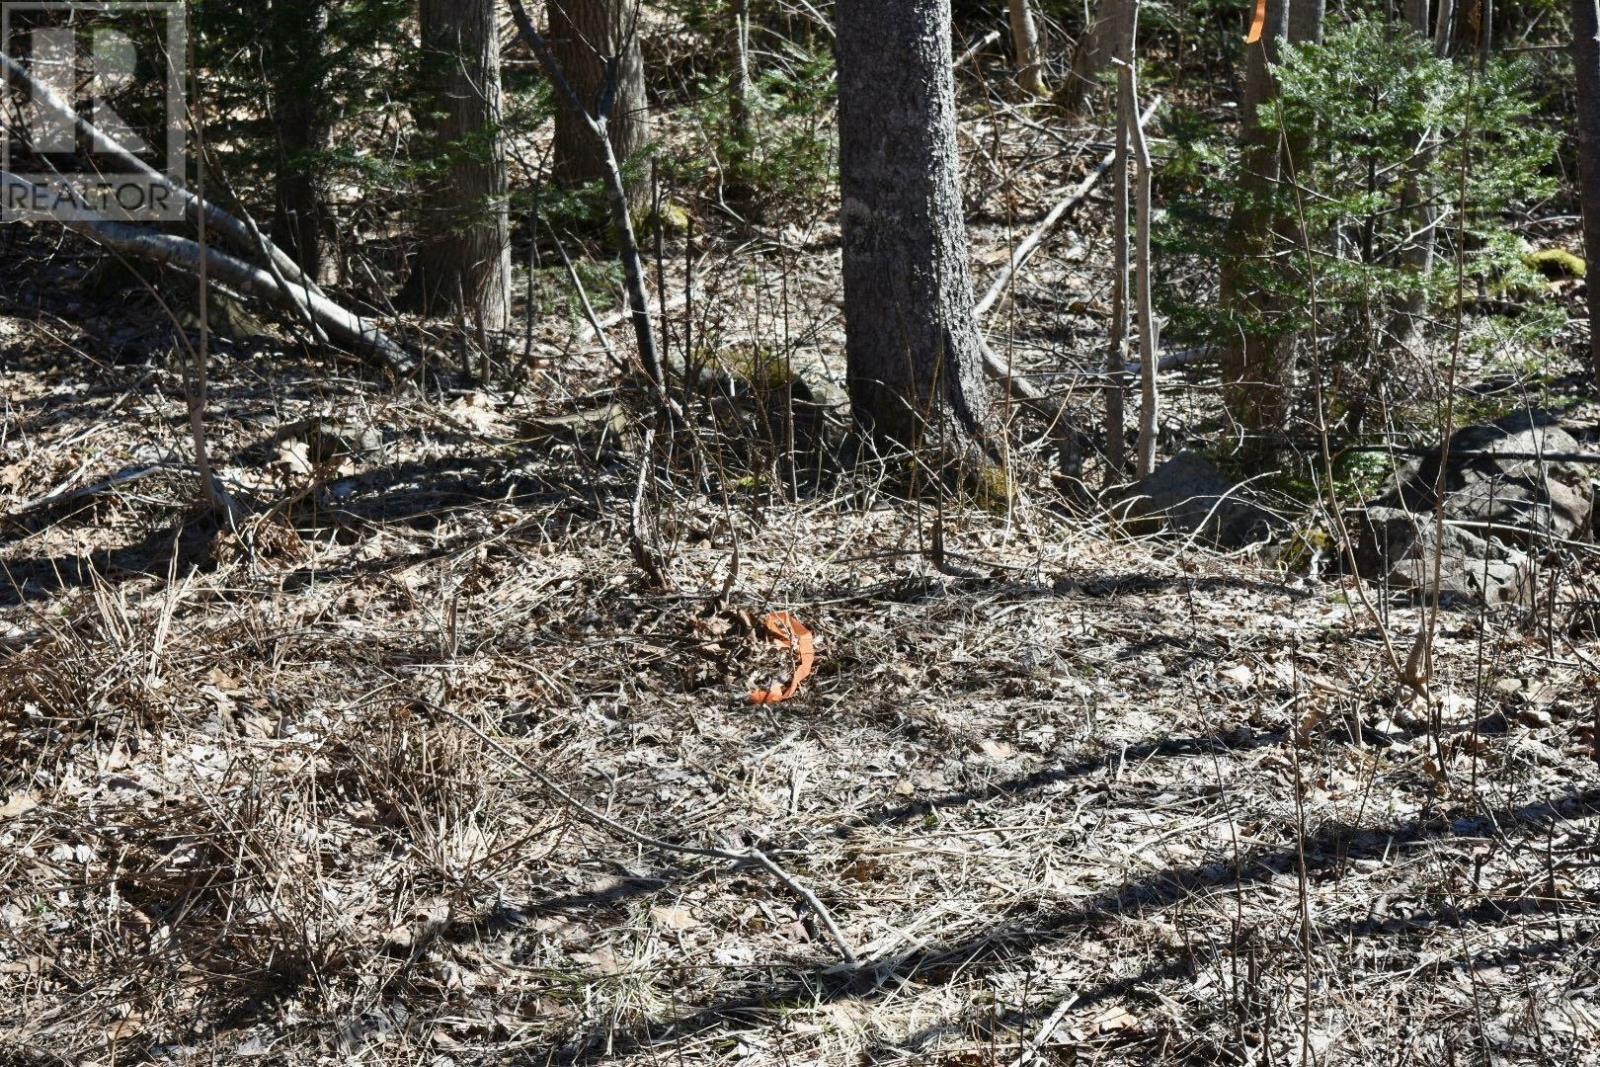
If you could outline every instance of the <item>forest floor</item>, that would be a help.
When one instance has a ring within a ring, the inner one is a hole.
[[[0,1062],[9,1063],[794,1064],[1481,1063],[1594,1064],[1600,1035],[1600,646],[1536,613],[1449,608],[1439,616],[1434,684],[1420,697],[1398,683],[1386,644],[1403,660],[1425,615],[1412,604],[1364,601],[1334,566],[1299,574],[1181,540],[1133,539],[1064,508],[1045,457],[1019,446],[1017,498],[1000,508],[908,497],[867,464],[802,479],[769,462],[773,438],[716,436],[703,457],[717,475],[697,483],[692,456],[654,465],[595,344],[575,344],[569,322],[541,322],[531,348],[542,367],[522,388],[400,389],[284,345],[216,344],[208,431],[222,474],[260,509],[236,531],[198,517],[180,363],[122,335],[122,306],[53,298],[33,259],[32,282],[1,309],[0,540]],[[783,242],[698,312],[728,345],[780,343],[837,360],[841,327],[827,286],[788,271]],[[810,908],[761,866],[649,850],[581,815],[547,781],[616,823],[680,845],[763,851],[826,905],[860,962],[849,968]],[[784,704],[749,700],[794,666],[761,621],[789,611],[816,634],[816,673]],[[1033,292],[1053,323],[1099,299],[1057,277]],[[1056,328],[1034,332],[1035,353],[1093,349]],[[975,256],[990,268],[1009,246],[992,218]],[[629,529],[662,566],[664,588],[640,570]],[[1195,376],[1175,381],[1179,423],[1185,396],[1215,395]],[[1064,239],[1057,265],[1084,258]]]

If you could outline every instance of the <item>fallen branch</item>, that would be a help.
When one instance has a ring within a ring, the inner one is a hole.
[[[1035,229],[1013,252],[1009,261],[974,308],[974,320],[979,326],[980,349],[986,373],[1025,405],[1052,422],[1061,416],[1061,406],[1048,399],[1040,387],[1015,371],[993,351],[982,332],[982,321],[1010,286],[1017,272],[1037,251],[1049,235],[1070,211],[1083,201],[1114,163],[1115,150],[1104,157],[1067,196],[1053,207]],[[1149,122],[1164,100],[1158,96],[1147,109],[1141,123]]]
[[[229,239],[242,255],[252,255],[259,249],[267,254],[276,269],[290,281],[318,297],[324,294],[290,256],[236,217],[199,197],[141,159],[79,113],[75,107],[29,74],[25,68],[0,51],[0,74],[26,90],[32,103],[71,125],[81,134],[92,139],[97,151],[108,155],[143,179],[164,190],[183,206],[186,217],[198,225],[203,218],[206,224]]]
[[[526,760],[472,722],[452,710],[430,702],[423,702],[429,710],[446,716],[479,739],[498,755],[512,763],[538,782],[573,811],[591,824],[610,831],[634,843],[659,852],[718,859],[739,864],[754,864],[765,869],[806,904],[816,916],[848,967],[854,969],[860,966],[859,958],[825,906],[816,895],[759,849],[752,848],[742,852],[715,848],[679,845],[637,831],[584,804],[543,771]]]
[[[175,464],[162,462],[139,468],[127,468],[91,485],[71,490],[61,489],[20,505],[4,517],[11,519],[19,519],[37,511],[53,508],[63,504],[93,496],[110,489],[136,481],[165,470],[183,469]]]
[[[400,377],[416,373],[417,358],[391,339],[370,320],[347,310],[309,286],[297,291],[281,287],[271,273],[215,248],[203,248],[195,241],[131,224],[95,217],[71,218],[58,218],[61,225],[119,253],[150,262],[169,265],[198,276],[204,271],[210,278],[252,297],[292,309],[302,305],[328,335],[359,354],[376,357]],[[37,187],[11,173],[0,171],[0,188],[5,196],[33,196]]]
[[[1017,271],[1036,253],[1046,239],[1069,212],[1080,204],[1114,163],[1115,149],[1105,155],[1068,195],[1052,207],[1033,232],[1016,247],[1007,263],[975,307],[975,318],[980,322],[997,303],[1011,284]],[[1148,124],[1164,100],[1159,95],[1151,103],[1140,120],[1140,124]]]
[[[984,48],[998,41],[1000,37],[1000,30],[991,30],[975,42],[959,56],[955,60],[952,66],[958,69]]]

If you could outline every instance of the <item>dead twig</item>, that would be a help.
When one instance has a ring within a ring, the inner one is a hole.
[[[446,716],[478,738],[494,752],[527,773],[584,820],[634,843],[659,852],[724,860],[732,863],[762,867],[799,898],[811,909],[838,950],[844,964],[851,969],[859,968],[861,962],[849,941],[838,926],[829,910],[813,892],[759,849],[753,848],[740,852],[722,849],[674,844],[633,829],[605,815],[579,800],[546,773],[527,761],[474,723],[450,709],[431,702],[424,702],[430,711]]]
[[[639,471],[631,504],[628,530],[630,550],[635,562],[654,586],[660,590],[668,587],[660,554],[650,542],[654,541],[654,537],[647,537],[647,527],[653,527],[644,514],[644,499],[654,458],[655,430],[649,428],[645,433]]]

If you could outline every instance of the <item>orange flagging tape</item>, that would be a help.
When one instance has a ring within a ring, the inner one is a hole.
[[[793,697],[797,692],[801,683],[813,673],[815,660],[813,633],[788,612],[775,612],[767,615],[764,622],[767,633],[773,639],[787,643],[798,657],[794,672],[786,685],[775,683],[767,690],[758,690],[751,693],[750,699],[753,704],[769,704],[783,702]]]
[[[1267,6],[1268,0],[1256,0],[1256,4],[1253,22],[1245,42],[1248,45],[1258,43],[1261,39],[1264,29],[1267,13]]]

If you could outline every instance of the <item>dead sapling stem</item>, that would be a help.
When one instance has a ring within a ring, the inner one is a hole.
[[[202,499],[213,516],[232,529],[244,516],[244,510],[218,480],[211,462],[205,425],[205,409],[207,404],[210,327],[209,323],[208,234],[206,214],[201,213],[196,220],[199,254],[197,277],[197,301],[199,321],[198,345],[189,346],[190,368],[186,378],[185,398],[189,426]],[[192,36],[188,43],[188,68],[190,72],[190,93],[193,104],[188,114],[197,145],[197,196],[204,202],[206,183],[205,150],[199,79],[195,74]],[[183,336],[182,325],[174,320],[178,335]]]
[[[210,461],[204,419],[207,394],[207,365],[209,354],[208,284],[206,255],[208,235],[203,215],[198,224],[198,241],[200,252],[197,293],[199,324],[199,340],[194,352],[185,392],[188,418],[202,495],[212,513],[231,525],[234,518],[232,501],[216,480]],[[205,197],[205,169],[202,161],[198,169],[197,180],[198,196]],[[197,138],[203,137],[197,115],[194,126]]]
[[[831,912],[815,893],[759,849],[753,848],[741,851],[675,844],[636,830],[604,814],[581,801],[558,783],[548,774],[523,758],[498,739],[493,737],[475,723],[451,709],[431,702],[423,701],[430,710],[447,717],[474,735],[494,752],[530,776],[585,821],[633,843],[660,853],[716,859],[740,865],[754,865],[764,869],[802,901],[813,913],[837,949],[845,966],[855,970],[861,966],[858,955],[834,919]]]
[[[628,532],[630,551],[636,563],[653,586],[658,589],[668,589],[668,584],[655,534],[656,526],[653,515],[646,515],[645,506],[650,473],[655,463],[655,430],[651,427],[645,431],[638,473],[630,508]]]
[[[1138,85],[1136,64],[1130,62],[1121,74],[1129,80],[1128,120],[1135,171],[1135,228],[1136,312],[1139,331],[1141,399],[1140,427],[1136,450],[1136,472],[1141,479],[1150,476],[1155,466],[1159,422],[1158,361],[1158,324],[1153,311],[1153,263],[1151,253],[1152,162],[1145,130],[1145,120],[1138,112]],[[1134,10],[1130,20],[1137,24],[1138,0],[1126,0]]]
[[[1455,390],[1464,345],[1464,309],[1461,297],[1465,290],[1465,241],[1471,156],[1470,147],[1473,134],[1473,112],[1469,105],[1462,132],[1463,150],[1459,176],[1459,210],[1457,214],[1456,269],[1456,302],[1452,348],[1446,376],[1438,470],[1433,488],[1434,504],[1434,542],[1431,562],[1430,593],[1423,624],[1419,629],[1406,663],[1402,680],[1424,694],[1433,673],[1433,646],[1440,610],[1446,512],[1446,482],[1449,457],[1454,431]],[[1476,82],[1476,68],[1468,71],[1469,82]]]
[[[606,71],[598,109],[591,111],[572,86],[547,40],[535,27],[522,0],[508,0],[519,35],[533,51],[556,90],[582,117],[600,151],[606,188],[639,356],[662,416],[674,425],[682,422],[682,413],[667,391],[664,370],[657,345],[648,300],[643,266],[621,168],[609,135],[610,114],[614,106],[621,67],[617,56],[602,56]],[[629,34],[637,32],[637,19]]]
[[[660,320],[660,350],[665,371],[665,361],[670,360],[671,346],[670,324],[667,313],[667,283],[664,242],[663,196],[657,165],[652,161],[650,170],[653,223],[653,238],[658,309]]]
[[[1126,77],[1119,77],[1115,129],[1113,175],[1113,282],[1112,315],[1106,357],[1107,386],[1105,392],[1105,485],[1109,488],[1123,480],[1126,466],[1125,405],[1127,382],[1129,307],[1129,212],[1128,159],[1133,106],[1131,81]],[[1123,0],[1115,58],[1124,71],[1131,69],[1137,14],[1134,0]]]

